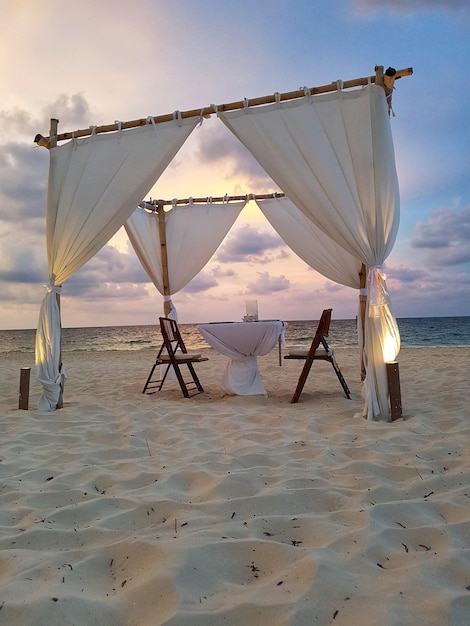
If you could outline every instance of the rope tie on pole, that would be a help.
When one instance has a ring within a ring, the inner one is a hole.
[[[48,284],[44,284],[45,290],[46,288],[47,293],[51,293],[60,294],[61,292],[62,287],[60,284],[59,286],[52,284],[54,283],[50,283]]]
[[[368,287],[369,309],[369,317],[379,317],[378,308],[386,304],[386,295],[384,291],[384,282],[386,279],[386,274],[383,273],[382,266],[373,266],[369,268],[367,278]]]

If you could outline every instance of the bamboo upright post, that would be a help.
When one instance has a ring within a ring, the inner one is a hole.
[[[379,86],[384,87],[384,70],[383,66],[375,66],[375,84]]]
[[[163,291],[165,296],[170,296],[169,276],[168,267],[168,260],[166,236],[165,213],[163,203],[157,203],[158,226],[160,245],[160,250],[162,265]],[[170,304],[165,298],[164,305],[164,316],[168,317],[170,310]]]
[[[50,122],[50,127],[49,148],[53,148],[57,146],[58,126],[59,120],[51,117]],[[61,372],[62,366],[62,351],[61,334],[62,330],[61,323],[61,307],[60,294],[56,292],[56,298],[59,311],[60,337],[60,345],[59,368],[59,373]],[[63,402],[64,386],[65,378],[63,374],[61,374],[60,387],[59,397],[56,405],[56,409],[60,409],[63,408]]]

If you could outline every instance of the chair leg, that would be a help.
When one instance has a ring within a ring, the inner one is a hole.
[[[142,392],[143,394],[146,392],[147,388],[150,383],[155,369],[157,364],[155,363],[151,369],[150,373],[145,384]]]
[[[174,370],[178,380],[181,390],[185,398],[190,398],[190,396],[185,383],[179,367],[174,366]]]
[[[332,355],[330,361],[340,382],[345,393],[347,398],[351,399],[350,391],[346,382],[336,362],[334,355]]]
[[[306,359],[305,363],[298,381],[297,387],[291,400],[291,403],[296,403],[298,402],[311,368],[313,364],[313,360]]]
[[[194,382],[199,392],[204,392],[204,390],[201,384],[197,375],[194,367],[192,363],[188,363],[188,368],[190,371]]]

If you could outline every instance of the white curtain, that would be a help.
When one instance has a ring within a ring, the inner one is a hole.
[[[345,92],[339,88],[335,93],[318,96],[308,95],[303,99],[259,107],[246,107],[239,111],[217,113],[221,120],[248,149],[291,201],[322,231],[352,256],[368,266],[368,313],[365,326],[365,352],[366,378],[364,385],[365,404],[363,413],[370,419],[390,420],[385,360],[393,360],[399,351],[399,335],[396,323],[390,311],[384,278],[380,268],[392,249],[398,229],[399,217],[399,195],[392,138],[385,95],[381,87],[370,84],[363,89]],[[384,354],[385,345],[390,352]]]
[[[359,273],[361,269],[361,262],[340,246],[323,232],[286,197],[275,197],[256,201],[257,205],[286,244],[308,265],[329,279],[337,283],[354,288],[359,289],[360,285]]]
[[[208,262],[232,226],[247,201],[212,203],[209,198],[207,203],[189,203],[181,205],[175,205],[165,212],[164,216],[169,285],[170,296],[182,289]],[[126,222],[125,227],[132,245],[145,270],[159,292],[164,296],[164,286],[159,228],[157,214],[138,207]]]
[[[197,117],[184,120],[179,119],[159,124],[149,124],[133,129],[101,134],[73,140],[49,150],[50,159],[46,219],[46,230],[49,280],[48,291],[41,306],[36,341],[36,369],[38,378],[43,386],[43,393],[39,403],[40,410],[55,410],[60,396],[60,313],[57,298],[61,285],[101,249],[125,222],[165,169],[198,122]]]

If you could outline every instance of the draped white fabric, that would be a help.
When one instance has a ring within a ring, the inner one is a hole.
[[[215,203],[209,201],[205,203],[191,203],[174,206],[164,214],[169,283],[169,293],[174,294],[180,290],[205,266],[221,243],[245,205],[247,201]],[[160,237],[158,225],[158,214],[138,207],[126,222],[125,227],[131,243],[145,270],[159,292],[164,295],[163,276]]]
[[[399,196],[392,139],[385,95],[381,87],[370,84],[363,89],[317,96],[260,107],[246,107],[239,111],[217,113],[219,118],[247,148],[295,205],[322,231],[352,256],[371,268],[369,286],[373,293],[386,293],[379,269],[392,249],[398,229],[399,217]],[[365,332],[365,349],[366,379],[364,385],[365,404],[363,413],[370,419],[390,419],[385,362],[382,346],[392,346],[388,358],[394,359],[399,349],[398,328],[390,312],[388,298],[381,298],[380,304],[369,299],[369,313],[366,317]]]
[[[36,340],[36,365],[38,379],[43,383],[43,392],[39,405],[41,410],[55,410],[60,392],[60,313],[54,290],[86,263],[122,226],[165,169],[198,122],[197,117],[185,120],[176,120],[156,125],[152,124],[128,130],[96,135],[74,140],[49,150],[50,157],[46,223],[49,287],[41,309]]]
[[[265,322],[254,322],[227,323],[215,324],[204,324],[198,325],[198,329],[207,342],[218,352],[229,357],[222,380],[222,391],[228,394],[247,395],[266,394],[257,363],[257,357],[266,355],[271,351],[280,337],[284,343],[285,324],[280,321]]]
[[[359,273],[361,269],[361,261],[355,258],[324,233],[308,218],[286,197],[256,200],[257,205],[286,244],[308,265],[326,277],[335,282],[343,285],[358,289],[360,285]]]

